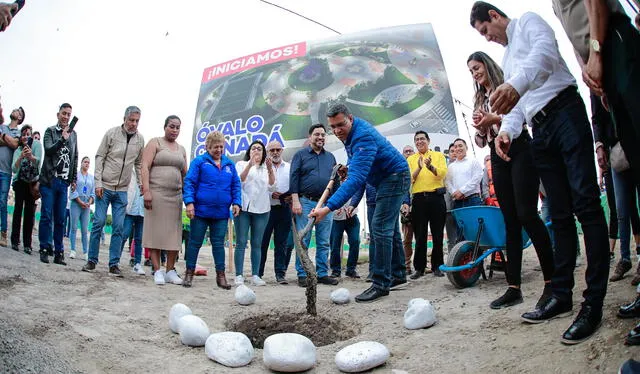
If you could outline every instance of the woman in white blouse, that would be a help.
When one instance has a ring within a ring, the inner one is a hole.
[[[269,218],[270,208],[270,195],[275,189],[275,177],[271,161],[266,156],[266,149],[263,143],[254,140],[245,154],[244,161],[239,161],[236,166],[242,185],[242,208],[240,213],[234,220],[236,235],[236,246],[234,256],[234,261],[236,273],[235,285],[244,284],[243,268],[245,250],[250,230],[252,285],[257,286],[262,286],[266,284],[259,276],[259,269],[261,257],[261,243],[263,234]]]

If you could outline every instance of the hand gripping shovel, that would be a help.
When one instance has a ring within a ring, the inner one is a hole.
[[[292,227],[295,243],[296,253],[300,260],[307,276],[306,286],[307,308],[307,313],[311,315],[316,316],[317,274],[315,268],[308,255],[308,249],[304,244],[303,239],[313,226],[316,219],[315,217],[309,219],[305,227],[298,233],[295,220],[295,213],[292,217]],[[338,172],[344,165],[338,164],[333,167],[330,179],[324,191],[315,208],[320,209],[328,198],[336,181],[339,177]]]

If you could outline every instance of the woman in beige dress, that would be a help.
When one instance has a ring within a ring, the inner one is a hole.
[[[165,136],[150,139],[143,152],[142,167],[142,177],[145,212],[145,219],[142,245],[149,249],[154,273],[154,284],[161,285],[167,283],[182,284],[182,280],[178,275],[174,267],[177,257],[182,245],[182,194],[183,180],[187,170],[186,150],[175,141],[180,133],[181,120],[176,116],[172,115],[166,118],[164,126]],[[160,269],[160,250],[167,250],[166,270]]]

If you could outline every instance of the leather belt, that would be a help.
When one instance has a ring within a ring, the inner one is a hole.
[[[544,124],[552,114],[554,114],[560,109],[564,106],[566,100],[577,95],[577,87],[572,85],[571,85],[561,91],[552,99],[539,111],[533,116],[531,121],[533,126],[540,126]]]
[[[305,194],[301,194],[301,197],[303,197],[309,200],[316,202],[318,202],[320,198],[319,196],[317,197],[316,197],[309,195]]]
[[[428,191],[424,192],[413,193],[412,196],[413,197],[421,197],[434,196],[439,194],[435,191]]]

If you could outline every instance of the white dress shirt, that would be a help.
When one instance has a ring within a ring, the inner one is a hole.
[[[448,171],[445,180],[445,184],[448,192],[452,194],[456,191],[460,191],[465,197],[469,197],[471,195],[480,193],[480,186],[483,175],[483,171],[482,167],[476,159],[468,156],[462,159],[449,164]]]
[[[500,132],[505,131],[511,139],[517,138],[521,133],[524,121],[530,124],[532,117],[563,90],[569,86],[577,86],[576,82],[560,54],[553,30],[540,16],[534,13],[528,12],[518,19],[512,19],[509,23],[506,30],[508,41],[502,63],[504,74],[505,82],[514,87],[521,97],[516,106],[503,118]]]
[[[290,164],[282,160],[279,165],[280,166],[273,165],[274,170],[275,174],[275,188],[274,192],[285,193],[289,190]],[[270,203],[272,206],[277,205],[281,205],[280,199],[275,199],[271,198],[271,202]]]
[[[269,186],[268,168],[264,164],[258,167],[252,166],[249,171],[245,180],[241,182],[242,188],[241,194],[242,200],[242,210],[247,212],[259,214],[270,212],[271,207],[270,202],[270,196],[275,187],[275,183]],[[236,168],[239,175],[242,173],[249,161],[240,161],[236,163]]]

